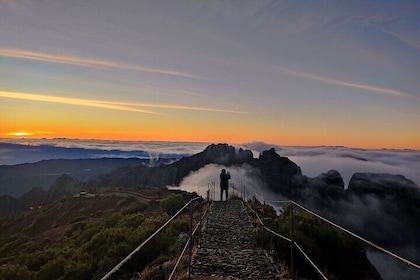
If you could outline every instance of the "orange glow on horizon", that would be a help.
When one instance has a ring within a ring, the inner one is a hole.
[[[223,143],[228,143],[233,145],[238,144],[249,143],[257,141],[280,146],[344,146],[350,148],[377,149],[409,149],[420,150],[420,145],[417,143],[392,143],[392,145],[381,145],[374,141],[360,141],[341,143],[330,141],[325,142],[324,139],[310,139],[312,140],[297,136],[291,136],[276,140],[271,137],[266,137],[266,139],[254,139],[243,137],[216,135],[198,135],[194,132],[188,133],[182,132],[165,134],[157,131],[145,133],[139,132],[138,133],[126,131],[90,131],[76,133],[72,132],[56,134],[57,133],[46,133],[44,132],[36,133],[24,131],[18,131],[2,134],[8,136],[37,139],[44,138],[48,139],[61,138],[85,140],[134,141],[154,141],[181,142]]]
[[[25,131],[18,131],[14,132],[10,132],[5,134],[6,136],[10,136],[21,137],[32,136],[33,134],[33,133]]]

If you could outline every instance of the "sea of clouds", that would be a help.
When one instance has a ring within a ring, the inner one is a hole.
[[[361,149],[349,148],[340,146],[336,147],[329,146],[307,147],[280,146],[268,144],[261,142],[254,142],[241,145],[251,150],[255,153],[259,153],[270,148],[274,148],[279,155],[287,157],[301,167],[303,174],[309,177],[315,177],[324,172],[334,169],[340,172],[343,178],[346,188],[351,177],[354,173],[359,172],[399,174],[404,176],[420,186],[420,150],[406,150],[384,149],[372,150],[374,149]]]
[[[420,186],[420,150],[368,149],[357,149],[338,146],[334,147],[329,146],[307,147],[282,146],[260,142],[253,142],[234,146],[252,150],[254,157],[258,157],[260,152],[273,148],[282,156],[287,157],[301,167],[303,174],[309,177],[315,177],[322,173],[332,169],[339,171],[343,178],[346,187],[353,173],[362,172],[399,174],[404,176]],[[129,158],[130,157],[147,158],[151,160],[155,160],[160,157],[166,157],[179,158],[192,155],[202,151],[211,143],[193,142],[161,142],[127,141],[83,140],[73,139],[0,139],[0,165],[12,165],[49,159],[66,158],[90,158],[113,157]],[[6,145],[11,143],[20,145]]]

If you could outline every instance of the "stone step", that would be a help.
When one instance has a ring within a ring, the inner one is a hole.
[[[227,201],[217,201],[212,203],[204,225],[200,243],[193,257],[192,272],[193,279],[281,279],[278,270],[268,257],[265,252],[255,245],[253,227],[249,219],[244,205],[241,200],[229,200]]]

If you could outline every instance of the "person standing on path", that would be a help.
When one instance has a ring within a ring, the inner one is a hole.
[[[225,190],[226,194],[226,200],[228,200],[228,191],[230,175],[228,171],[227,173],[225,169],[222,169],[220,176],[220,201],[224,200],[223,199],[223,193]]]

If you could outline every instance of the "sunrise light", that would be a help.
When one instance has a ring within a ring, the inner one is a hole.
[[[23,137],[34,135],[33,134],[33,133],[25,131],[19,131],[15,132],[10,132],[5,135],[7,136]]]

